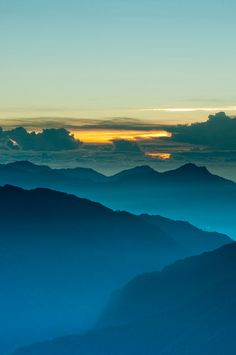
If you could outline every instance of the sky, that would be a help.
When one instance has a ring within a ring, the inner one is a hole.
[[[42,117],[103,119],[113,117],[129,117],[158,122],[186,122],[201,121],[210,113],[225,111],[230,115],[236,112],[235,84],[236,78],[235,66],[236,56],[235,38],[236,28],[235,16],[236,6],[235,0],[200,0],[196,1],[186,0],[85,0],[0,0],[0,33],[1,45],[0,68],[0,120],[16,118],[31,118]]]
[[[207,166],[211,171],[236,181],[236,115],[235,72],[236,52],[235,40],[236,26],[236,2],[232,0],[101,0],[0,0],[0,128],[0,163],[24,159],[57,167],[78,166],[91,167],[108,174],[137,165],[149,165],[161,171],[176,167],[187,162]],[[21,126],[27,130],[13,130]],[[224,111],[226,115],[213,116]],[[209,120],[209,115],[215,119]]]

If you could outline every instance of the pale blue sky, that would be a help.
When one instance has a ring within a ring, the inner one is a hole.
[[[236,58],[235,36],[236,32],[236,2],[232,0],[219,1],[207,0],[84,0],[0,0],[0,41],[1,45],[0,66],[0,118],[10,117],[45,116],[96,117],[123,116],[151,119],[193,119],[207,116],[203,109],[228,109],[229,113],[234,113],[236,104],[235,90],[236,76],[235,66]],[[155,108],[204,108],[199,112],[167,112],[143,110]]]

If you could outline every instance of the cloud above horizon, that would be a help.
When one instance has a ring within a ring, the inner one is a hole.
[[[70,132],[63,128],[57,129],[52,128],[50,129],[43,129],[42,132],[28,132],[24,127],[18,127],[11,130],[4,131],[0,128],[0,143],[2,149],[14,149],[40,151],[60,151],[67,150],[76,149],[80,146],[81,142],[75,138]]]
[[[213,112],[213,113],[221,111],[227,112],[228,111],[236,111],[236,106],[225,106],[223,107],[181,107],[183,108],[179,107],[173,108],[174,107],[164,108],[151,108],[141,109],[138,111],[142,112],[146,111],[161,112],[167,112],[172,113],[183,112]]]
[[[163,125],[152,123],[147,123],[140,120],[129,118],[117,118],[106,120],[82,120],[76,121],[77,125],[72,121],[64,127],[57,128],[56,121],[52,121],[56,127],[52,128],[42,127],[36,127],[33,131],[28,128],[18,127],[6,130],[1,129],[0,133],[1,145],[10,148],[26,150],[61,150],[76,149],[81,146],[81,142],[97,144],[114,144],[114,142],[120,142],[135,147],[143,145],[143,142],[152,142],[158,146],[163,145],[168,145],[173,142],[194,144],[200,146],[206,146],[214,148],[227,149],[236,149],[236,118],[227,116],[223,111],[209,116],[207,121],[189,124]],[[134,145],[126,143],[134,140],[137,144]]]
[[[232,118],[228,116],[223,112],[220,112],[214,115],[210,115],[206,122],[196,123],[189,125],[181,125],[173,126],[171,130],[173,134],[171,139],[175,141],[197,145],[201,145],[206,146],[213,148],[223,149],[236,150],[236,118]]]
[[[138,143],[137,142],[123,139],[116,139],[112,141],[114,148],[113,152],[114,151],[116,153],[126,153],[131,154],[129,153],[139,154],[143,154],[143,153]]]
[[[1,154],[0,159],[1,163],[18,160],[29,160],[36,163],[59,167],[79,166],[90,167],[102,172],[111,173],[137,165],[149,165],[154,168],[161,169],[173,168],[187,162],[192,162],[216,168],[220,166],[224,167],[224,171],[230,170],[229,176],[236,176],[236,118],[230,117],[223,113],[209,116],[206,121],[189,125],[163,125],[152,123],[148,123],[135,119],[118,118],[106,120],[80,121],[77,126],[71,121],[71,128],[49,128],[37,127],[33,130],[20,127],[10,129],[0,130],[0,148]],[[100,139],[106,135],[106,139],[99,143],[95,141],[83,141],[86,134],[98,135]],[[172,133],[169,135],[154,136],[157,131],[166,131]],[[77,140],[81,133],[81,139]]]

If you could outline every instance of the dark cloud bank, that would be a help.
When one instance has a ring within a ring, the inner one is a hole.
[[[198,145],[205,145],[211,147],[225,149],[236,149],[236,118],[231,118],[227,116],[224,112],[220,112],[215,115],[210,115],[208,120],[206,122],[196,123],[189,125],[180,125],[170,128],[173,134],[172,140],[181,142],[185,142]]]
[[[138,153],[138,154],[142,152],[140,147],[137,142],[133,141],[131,141],[123,139],[117,139],[112,141],[114,148],[113,152],[124,153]]]
[[[28,150],[43,151],[52,151],[76,149],[80,146],[81,142],[75,139],[67,130],[63,128],[57,129],[45,129],[41,132],[37,133],[33,132],[29,133],[25,128],[21,127],[16,128],[11,130],[4,131],[0,128],[0,137],[1,147],[4,148]]]
[[[236,118],[227,116],[223,111],[214,115],[210,115],[206,122],[196,123],[189,125],[174,125],[146,124],[134,119],[116,119],[97,122],[97,124],[92,124],[77,126],[77,129],[104,129],[145,130],[149,131],[161,129],[168,130],[173,134],[172,138],[160,139],[156,139],[156,142],[166,143],[167,141],[187,143],[191,144],[223,149],[236,149]],[[15,149],[43,151],[66,150],[78,149],[82,143],[78,140],[77,141],[70,132],[64,128],[49,128],[43,129],[41,133],[29,132],[24,127],[19,127],[7,130],[0,129],[0,135],[1,147],[13,148]],[[140,142],[134,142],[122,139],[117,139],[112,142],[114,146],[114,151],[140,151]]]

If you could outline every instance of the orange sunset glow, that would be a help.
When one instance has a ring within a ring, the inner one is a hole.
[[[170,132],[162,130],[149,131],[135,130],[89,130],[71,131],[75,138],[80,140],[86,143],[91,143],[102,144],[111,143],[111,141],[116,139],[133,140],[145,140],[155,138],[171,137],[172,135]]]
[[[170,159],[171,155],[172,154],[166,153],[162,153],[158,152],[160,153],[154,152],[146,152],[145,155],[150,157],[153,158],[158,158],[163,160],[167,160]]]

